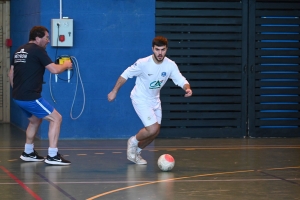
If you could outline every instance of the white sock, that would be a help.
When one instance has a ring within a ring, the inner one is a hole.
[[[26,154],[29,154],[33,152],[34,150],[34,144],[26,144],[25,142],[25,146],[24,151]]]
[[[49,146],[48,151],[48,155],[51,157],[53,157],[57,155],[58,149],[59,148],[50,148]]]
[[[136,149],[137,153],[139,153],[143,150],[141,148],[137,147],[137,151]]]
[[[135,138],[137,137],[135,136],[131,138],[131,142],[136,146],[137,146],[139,141]]]

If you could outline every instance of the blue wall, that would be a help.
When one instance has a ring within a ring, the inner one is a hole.
[[[50,81],[50,75],[48,71],[45,73],[43,91],[42,96],[50,102],[63,116],[60,139],[105,138],[127,138],[137,132],[143,125],[135,113],[131,103],[129,95],[136,79],[131,79],[121,88],[115,102],[109,103],[106,96],[111,90],[120,74],[130,65],[134,63],[138,58],[147,56],[151,54],[151,42],[155,34],[155,0],[62,0],[62,16],[71,18],[74,22],[74,47],[52,47],[48,43],[47,52],[54,61],[57,55],[71,55],[77,59],[86,97],[84,110],[81,116],[75,120],[71,119],[70,112],[75,92],[77,91],[72,116],[77,117],[82,109],[83,101],[83,94],[80,83],[75,91],[77,76],[76,72],[70,82],[59,80],[55,83],[53,74]],[[51,34],[51,19],[59,19],[59,1],[33,0],[28,1],[20,0],[11,0],[11,36],[13,43],[11,54],[15,51],[17,47],[27,42],[29,31],[34,25],[42,25],[48,28]],[[17,106],[12,101],[11,112],[11,122],[22,129],[26,129],[28,121]],[[48,139],[48,122],[44,121],[38,134],[41,139]],[[67,79],[67,73],[65,72],[58,76],[63,79]],[[52,89],[52,95],[57,103],[53,102],[50,91],[50,84]]]

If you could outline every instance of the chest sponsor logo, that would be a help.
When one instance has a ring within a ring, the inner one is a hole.
[[[17,63],[21,62],[26,63],[26,61],[28,53],[23,50],[25,49],[21,49],[20,51],[15,53],[14,58],[14,62]]]
[[[161,88],[161,86],[163,82],[163,80],[159,81],[158,79],[158,81],[154,81],[150,83],[150,85],[149,89],[156,89]]]

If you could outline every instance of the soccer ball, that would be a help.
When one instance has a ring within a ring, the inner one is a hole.
[[[157,163],[159,168],[163,171],[168,171],[172,170],[175,164],[175,161],[173,157],[169,154],[164,154],[160,156]]]

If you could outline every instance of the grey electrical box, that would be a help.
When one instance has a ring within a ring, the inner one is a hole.
[[[66,19],[62,18],[64,19],[51,19],[51,46],[64,47],[72,47],[73,45],[73,19]]]

